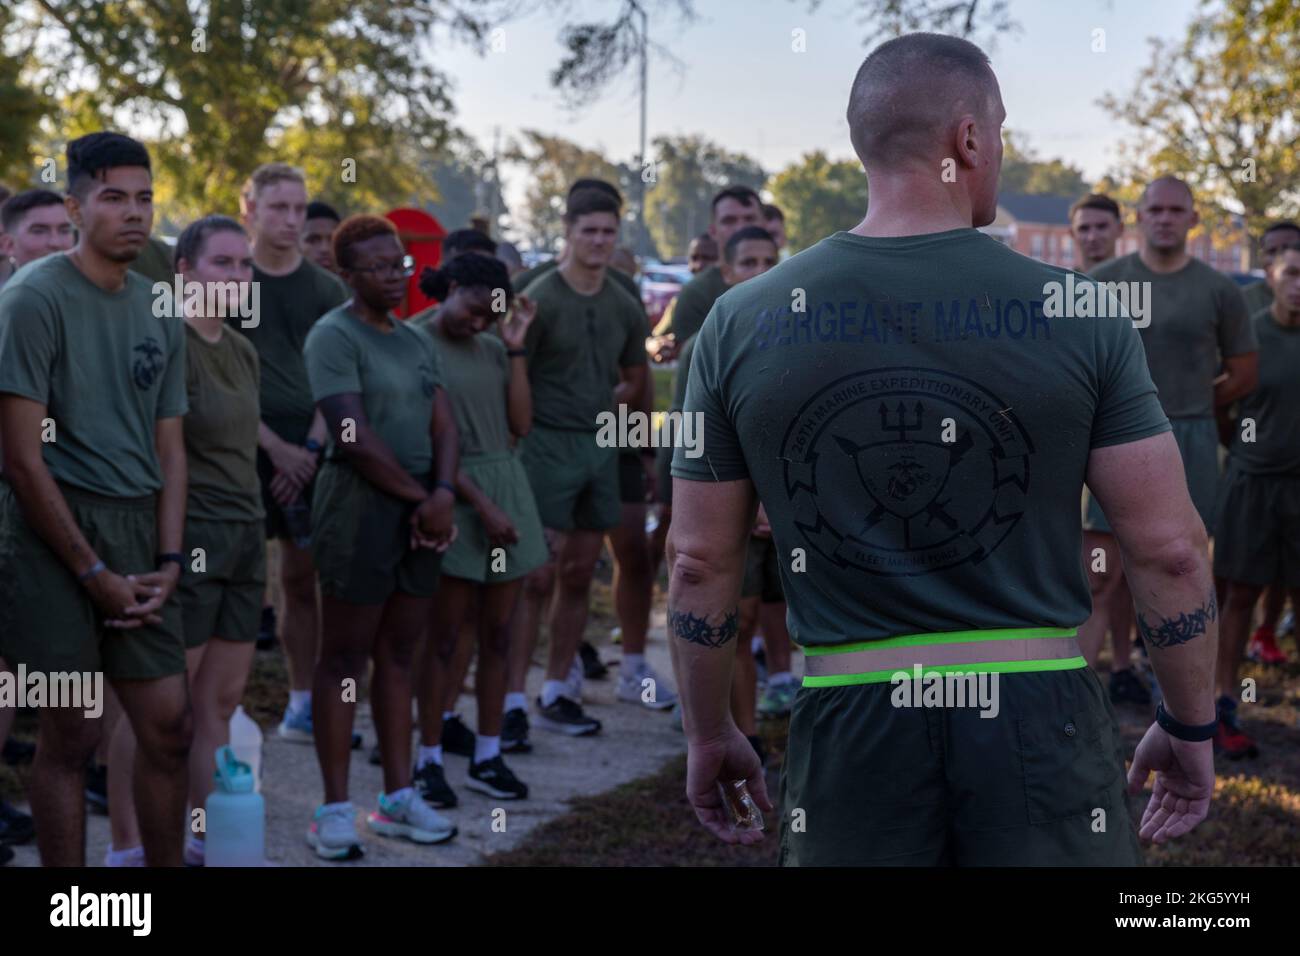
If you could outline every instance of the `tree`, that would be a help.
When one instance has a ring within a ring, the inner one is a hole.
[[[1040,160],[1010,129],[1004,134],[1004,153],[999,182],[1000,191],[1006,193],[1067,196],[1076,197],[1089,192],[1088,184],[1080,170],[1058,158],[1046,161]]]
[[[579,178],[600,178],[619,186],[626,197],[629,170],[609,160],[600,153],[580,146],[572,141],[533,130],[524,130],[519,140],[512,141],[504,155],[505,161],[525,166],[528,173],[528,183],[523,212],[526,228],[535,247],[554,251],[563,235],[564,225],[562,220],[567,193],[572,182]]]
[[[857,224],[866,212],[868,195],[868,179],[857,160],[830,160],[823,151],[813,151],[774,175],[768,185],[774,201],[785,214],[786,228],[791,250],[798,251],[837,231],[848,229]]]
[[[647,227],[657,247],[667,252],[684,254],[691,238],[707,228],[711,215],[711,200],[718,190],[729,185],[744,185],[759,190],[767,177],[757,161],[741,153],[733,153],[699,135],[656,137],[652,142],[647,171],[645,216]]]
[[[35,184],[37,179],[32,145],[37,135],[40,119],[51,107],[47,98],[22,82],[22,73],[32,65],[31,45],[23,45],[12,34],[13,11],[0,5],[0,104],[4,105],[0,113],[0,179],[17,191]]]
[[[1291,0],[1224,0],[1221,6],[1208,7],[1194,20],[1181,44],[1151,40],[1151,61],[1126,99],[1106,95],[1100,103],[1135,130],[1136,140],[1123,149],[1115,179],[1140,184],[1163,172],[1182,176],[1194,190],[1203,221],[1212,234],[1230,234],[1233,205],[1240,209],[1250,235],[1258,235],[1269,218],[1294,216],[1300,208],[1300,166],[1296,106],[1300,99],[1300,8]]]

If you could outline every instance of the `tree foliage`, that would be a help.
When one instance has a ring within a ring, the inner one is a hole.
[[[1010,129],[1004,133],[1004,152],[999,184],[1000,191],[1006,193],[1067,196],[1076,197],[1089,192],[1089,186],[1080,169],[1060,159],[1042,160]]]
[[[600,178],[619,186],[627,198],[629,171],[597,151],[585,148],[567,139],[533,130],[524,130],[519,138],[511,142],[504,156],[506,161],[522,167],[528,184],[522,211],[525,228],[536,247],[554,250],[562,237],[564,229],[562,217],[569,186],[578,178]]]
[[[786,230],[792,252],[804,249],[834,232],[850,228],[860,221],[867,209],[868,180],[860,164],[855,160],[830,160],[823,151],[812,151],[773,176],[768,186],[774,201],[785,214]]]
[[[742,153],[734,153],[700,135],[654,137],[648,160],[646,191],[645,221],[655,245],[667,255],[685,254],[689,240],[707,228],[711,213],[711,200],[717,191],[729,185],[745,185],[759,191],[767,176],[756,160]]]

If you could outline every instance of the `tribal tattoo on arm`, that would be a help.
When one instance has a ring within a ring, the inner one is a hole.
[[[723,622],[716,626],[709,624],[706,618],[698,617],[688,612],[679,612],[670,608],[668,614],[669,623],[673,634],[688,642],[711,648],[722,647],[738,634],[738,608],[725,613]]]
[[[1173,618],[1161,617],[1156,623],[1149,623],[1141,612],[1137,616],[1137,625],[1142,636],[1152,647],[1163,648],[1185,643],[1206,633],[1208,623],[1217,619],[1218,609],[1215,592],[1211,590],[1206,603],[1191,612],[1184,612]]]

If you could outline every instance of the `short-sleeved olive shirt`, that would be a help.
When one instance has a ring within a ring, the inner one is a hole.
[[[0,392],[18,395],[46,405],[53,431],[42,450],[46,466],[57,481],[108,497],[139,497],[159,491],[163,481],[155,443],[155,425],[158,420],[186,414],[184,320],[157,315],[150,281],[128,270],[124,288],[111,294],[90,281],[65,254],[55,254],[25,265],[0,289]]]
[[[683,341],[697,333],[717,299],[728,289],[719,267],[715,265],[704,269],[683,286],[674,300],[671,317],[672,333],[678,341]]]
[[[530,283],[556,269],[559,263],[558,259],[553,258],[517,274],[512,280],[512,286],[516,292],[522,292]],[[617,269],[611,267],[607,271],[607,275],[625,291],[640,303],[640,288],[636,279]]]
[[[510,377],[509,361],[504,344],[495,336],[485,333],[458,339],[443,334],[434,323],[432,313],[418,323],[433,341],[445,379],[444,383],[458,428],[461,459],[508,451],[511,446],[507,407],[507,396]]]
[[[1260,347],[1258,382],[1254,391],[1240,400],[1239,409],[1243,427],[1248,419],[1253,425],[1253,441],[1243,441],[1244,427],[1237,428],[1231,450],[1232,460],[1248,473],[1300,477],[1300,328],[1282,326],[1273,318],[1271,306],[1256,313],[1252,319]]]
[[[433,343],[426,333],[394,318],[391,332],[381,332],[354,315],[347,305],[342,305],[324,315],[308,334],[305,355],[314,401],[345,393],[360,393],[369,426],[388,447],[410,475],[423,476],[432,470],[433,455],[431,429],[435,391],[442,381],[440,364]],[[328,454],[332,457],[342,457],[332,438]]]
[[[1050,318],[1044,315],[1047,283],[1063,283],[1069,271],[1030,260],[971,228],[902,238],[868,238],[841,232],[727,292],[717,302],[695,340],[683,413],[703,415],[703,455],[692,459],[677,447],[671,473],[678,479],[715,482],[751,479],[773,526],[793,637],[804,645],[832,645],[909,634],[995,628],[1080,625],[1092,607],[1082,562],[1079,502],[1091,448],[1145,439],[1170,428],[1157,400],[1137,332],[1128,318]],[[792,311],[794,289],[804,289],[803,311]]]
[[[1253,317],[1260,311],[1270,307],[1274,299],[1273,293],[1266,281],[1258,281],[1243,287],[1242,292],[1246,303],[1248,314]]]

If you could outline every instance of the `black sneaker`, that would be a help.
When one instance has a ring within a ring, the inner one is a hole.
[[[256,644],[256,650],[269,650],[275,646],[277,629],[276,614],[273,606],[264,606],[262,610]]]
[[[584,640],[580,645],[579,652],[583,668],[584,678],[594,680],[604,679],[608,673],[608,667],[601,661],[596,648]]]
[[[475,752],[475,734],[467,728],[458,715],[453,714],[450,718],[444,719],[440,742],[443,748],[443,752],[472,758]]]
[[[363,738],[360,732],[353,732],[351,738],[351,750],[361,750],[363,743]]]
[[[30,841],[34,835],[35,831],[32,817],[26,814],[4,801],[0,799],[0,844],[9,845],[19,845]]]
[[[382,758],[378,744],[375,744],[371,750],[368,759],[369,764],[375,766],[382,766]]]
[[[559,696],[550,706],[543,706],[541,699],[536,699],[540,714],[538,720],[539,726],[552,731],[573,736],[585,736],[597,734],[601,728],[600,722],[585,715],[580,704],[564,696]]]
[[[11,737],[5,740],[0,756],[8,766],[17,766],[21,764],[30,764],[34,758],[36,747],[33,742],[21,741]]]
[[[501,748],[504,753],[528,753],[532,751],[532,747],[529,737],[530,728],[526,711],[520,707],[505,712],[501,737]]]
[[[498,755],[480,763],[471,763],[466,784],[469,788],[499,799],[525,799],[528,794],[528,787],[517,778],[506,765],[502,757]]]
[[[443,767],[433,761],[429,761],[413,775],[413,785],[422,798],[434,808],[443,809],[455,807],[459,801],[446,781]]]
[[[85,799],[91,810],[102,815],[108,815],[107,772],[107,765],[96,765],[92,764],[86,768],[84,793]]]
[[[1109,696],[1113,704],[1131,704],[1141,706],[1149,706],[1151,702],[1151,695],[1149,689],[1137,675],[1132,667],[1109,674]]]

